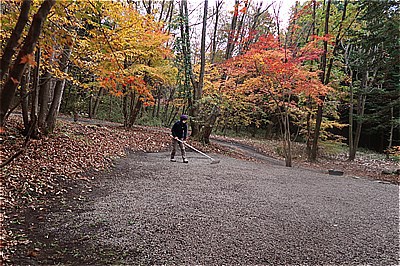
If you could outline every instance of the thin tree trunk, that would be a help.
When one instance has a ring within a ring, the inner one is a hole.
[[[161,105],[161,95],[162,97],[161,92],[157,100],[157,104],[156,117],[159,118]]]
[[[44,125],[46,117],[48,112],[49,94],[50,88],[52,81],[52,76],[50,72],[46,71],[40,79],[39,96],[39,107],[38,120],[38,124],[39,128],[44,128]]]
[[[359,96],[359,98],[358,109],[357,114],[361,119],[358,120],[355,134],[354,139],[354,144],[352,149],[352,153],[350,153],[349,160],[351,161],[355,159],[357,149],[358,149],[359,142],[361,134],[362,125],[363,123],[362,118],[364,114],[365,108],[366,96],[367,95],[363,94]]]
[[[150,0],[148,1],[142,0],[143,5],[145,8],[148,15],[150,15],[152,12],[152,1]],[[148,2],[148,5],[146,5],[146,2]]]
[[[168,113],[170,103],[172,102],[174,97],[175,91],[175,90],[173,87],[170,91],[170,94],[166,103],[163,116],[163,120],[169,127],[169,121],[170,117],[172,115],[172,111],[170,116]],[[173,109],[174,109],[173,105],[172,108]]]
[[[31,136],[29,137],[37,137],[38,131],[37,121],[38,119],[38,108],[39,86],[39,70],[40,66],[41,50],[39,47],[36,52],[36,67],[34,71],[33,83],[32,88],[32,94],[30,120],[30,124],[28,128],[24,128],[26,133],[30,132]]]
[[[205,59],[206,47],[206,31],[207,25],[208,5],[208,0],[204,0],[204,7],[203,24],[202,28],[201,45],[201,58],[200,73],[197,91],[196,92],[196,101],[200,100],[202,97],[202,93],[204,81],[205,69],[205,63],[206,57]]]
[[[123,100],[123,111],[124,123],[124,127],[128,127],[129,124],[128,119],[128,98],[127,100],[128,96],[125,94],[124,93]],[[112,97],[111,94],[110,97]]]
[[[365,108],[366,100],[369,90],[373,85],[375,81],[378,69],[378,67],[375,67],[373,71],[372,77],[369,77],[369,72],[368,65],[367,65],[365,66],[364,67],[364,71],[361,83],[361,93],[358,98],[357,113],[358,118],[356,130],[354,137],[354,141],[352,151],[349,155],[349,160],[354,160],[356,155],[356,152],[358,148],[359,142],[361,135],[361,131],[363,123]]]
[[[312,159],[311,160],[312,143],[313,143],[312,139],[311,122],[312,117],[311,110],[312,106],[311,99],[308,103],[310,107],[310,109],[307,113],[307,132],[306,149],[308,160],[311,161]],[[312,21],[311,30],[312,40],[314,40],[315,33],[316,15],[316,0],[312,0],[313,6]],[[310,63],[314,65],[314,61]]]
[[[165,0],[163,0],[161,3],[161,9],[159,19],[158,21],[162,21],[162,18],[164,10]]]
[[[313,143],[311,151],[311,161],[316,161],[317,156],[318,142],[323,116],[323,105],[325,100],[325,96],[323,95],[318,98],[320,98],[320,102],[318,105],[316,121],[315,129],[314,134]],[[321,78],[321,83],[326,85],[325,81],[326,69],[327,57],[328,43],[325,39],[323,44],[324,48],[324,49],[321,62],[321,71],[322,69]],[[330,10],[331,0],[327,0],[327,4],[325,16],[325,35],[329,35],[329,24]]]
[[[233,43],[233,44],[231,47],[230,56],[233,56],[233,51],[235,47],[235,45],[238,43],[239,37],[241,41],[243,38],[244,33],[243,30],[243,24],[246,17],[247,12],[243,12],[241,18],[239,21],[236,32],[235,37]],[[249,2],[247,1],[245,1],[245,7],[247,10]]]
[[[34,53],[35,48],[41,32],[44,22],[52,7],[56,1],[54,0],[45,0],[40,7],[38,11],[34,16],[28,34],[25,39],[24,43],[16,58],[14,62],[15,62],[11,70],[8,78],[4,86],[0,91],[0,127],[3,127],[5,122],[4,118],[14,98],[15,92],[20,82],[23,73],[25,69],[28,64],[28,60],[22,60]]]
[[[134,108],[132,113],[130,114],[130,118],[128,126],[130,129],[133,126],[142,108],[143,104],[143,100],[140,98],[142,97],[138,97],[137,102],[136,100],[135,108]]]
[[[216,4],[216,15],[214,27],[212,42],[211,60],[211,64],[213,64],[215,59],[216,51],[217,47],[217,43],[216,40],[219,20],[220,10],[221,6],[223,2],[221,1],[217,1]]]
[[[53,132],[53,131],[55,127],[56,120],[61,102],[63,93],[65,86],[65,79],[62,79],[57,81],[54,91],[53,99],[46,118],[46,128],[45,132],[48,133]],[[62,56],[60,64],[60,70],[67,74],[68,71],[68,62],[72,52],[71,47],[67,46],[63,49],[63,51]]]
[[[20,90],[21,102],[21,107],[23,120],[24,124],[24,128],[27,129],[29,128],[29,113],[28,108],[29,110],[28,104],[29,106],[29,101],[27,87],[29,87],[30,79],[30,67],[28,67],[26,73],[23,77],[22,82],[21,80],[22,85]]]
[[[111,121],[112,104],[112,95],[109,94],[109,109],[108,116],[108,120]],[[125,123],[125,119],[124,122],[124,126],[126,126]]]
[[[352,83],[350,85],[350,97],[349,116],[349,136],[348,134],[349,140],[349,160],[354,160],[355,156],[354,144],[353,135],[354,117],[353,119],[354,113],[354,89]]]
[[[392,146],[393,140],[394,124],[394,107],[392,106],[390,110],[391,111],[391,115],[390,120],[391,126],[389,136],[389,143],[387,149],[389,150]]]
[[[91,92],[89,98],[89,102],[88,111],[89,119],[93,119],[93,96]]]
[[[13,56],[17,47],[23,31],[29,19],[29,11],[31,6],[32,0],[24,0],[21,5],[21,10],[15,27],[4,49],[3,55],[1,59],[0,66],[0,81],[4,79],[5,74],[6,74],[10,64],[12,56]]]
[[[171,28],[172,22],[171,24],[172,20],[174,7],[174,2],[172,1],[170,1],[169,7],[169,11],[171,11],[167,14],[169,14],[168,17],[168,21],[167,34],[169,35]]]
[[[94,104],[92,111],[92,117],[95,118],[96,118],[98,110],[104,90],[103,88],[100,88],[96,98]]]
[[[193,87],[194,88],[193,99],[193,105],[190,110],[190,116],[195,119],[191,119],[191,127],[192,129],[191,136],[198,139],[201,138],[200,133],[200,125],[198,121],[198,115],[200,106],[199,105],[202,97],[205,71],[205,54],[206,46],[205,48],[206,34],[207,21],[208,11],[208,0],[204,0],[203,22],[202,29],[200,54],[201,58],[199,79]]]
[[[291,141],[290,124],[288,110],[286,110],[285,114],[285,118],[284,122],[285,126],[284,125],[285,130],[284,135],[285,133],[286,150],[285,153],[285,166],[288,167],[292,167],[292,162],[291,145]]]
[[[235,0],[235,3],[233,16],[232,18],[230,30],[228,34],[228,41],[226,50],[225,59],[228,59],[232,57],[233,46],[234,46],[233,40],[234,40],[237,23],[239,12],[238,8],[239,6],[239,0]]]

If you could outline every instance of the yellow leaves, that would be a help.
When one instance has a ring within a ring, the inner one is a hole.
[[[27,64],[31,66],[36,66],[36,64],[35,59],[33,54],[28,54],[24,56],[21,59],[20,64]]]

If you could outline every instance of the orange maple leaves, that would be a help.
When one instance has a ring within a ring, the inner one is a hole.
[[[322,51],[316,43],[321,40],[316,39],[300,49],[296,48],[288,49],[281,47],[277,39],[271,35],[261,37],[256,44],[255,43],[247,53],[233,58],[225,63],[224,67],[227,74],[239,81],[239,86],[246,83],[245,79],[258,79],[258,82],[252,81],[252,86],[256,91],[281,96],[295,94],[304,94],[317,100],[317,96],[326,94],[330,88],[322,84],[318,77],[319,72],[310,70],[310,67],[306,67],[305,61],[315,60],[321,55]]]
[[[28,54],[24,56],[23,56],[20,61],[20,64],[24,64],[26,63],[30,65],[31,66],[36,66],[36,64],[35,59],[33,54]]]

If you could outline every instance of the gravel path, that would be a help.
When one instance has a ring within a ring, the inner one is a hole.
[[[168,162],[169,153],[146,154],[142,153],[132,153],[126,158],[118,160],[116,166],[109,172],[96,177],[99,183],[75,211],[54,213],[47,221],[43,234],[53,239],[53,244],[64,251],[44,261],[49,264],[61,263],[76,265],[183,265],[345,265],[398,265],[399,252],[399,189],[396,185],[379,183],[371,180],[332,176],[298,168],[289,168],[271,163],[255,163],[218,156],[222,163],[214,164],[192,152],[188,152],[190,164]]]

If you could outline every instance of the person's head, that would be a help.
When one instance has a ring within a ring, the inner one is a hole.
[[[186,123],[188,119],[188,116],[184,114],[183,113],[180,117],[180,121],[184,123]]]

